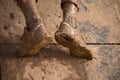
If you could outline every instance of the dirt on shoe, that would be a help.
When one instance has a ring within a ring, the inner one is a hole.
[[[69,48],[71,53],[71,55],[78,56],[82,58],[86,58],[88,60],[92,60],[93,57],[92,56],[91,52],[87,47],[83,38],[80,34],[80,32],[76,29],[72,28],[67,22],[62,22],[59,29],[58,30],[55,34],[55,38],[58,43],[64,46]]]
[[[18,51],[17,52],[20,57],[30,56],[34,55],[38,53],[40,49],[48,45],[52,40],[51,36],[47,34],[46,30],[45,29],[43,23],[42,25],[39,21],[37,22],[36,22],[32,24],[28,27],[25,27],[24,33],[23,34],[21,38],[22,39],[22,43]]]

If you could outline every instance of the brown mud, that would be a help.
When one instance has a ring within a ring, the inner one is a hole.
[[[17,58],[19,57],[15,53],[19,45],[19,40],[25,26],[25,20],[23,15],[21,11],[14,0],[1,0],[0,3],[0,57],[0,75],[1,79],[0,80],[120,80],[120,45],[88,45],[91,49],[94,56],[93,60],[91,61],[87,61],[83,59],[69,55],[69,50],[57,44],[56,44],[55,40],[47,47],[46,47],[39,52],[39,54],[31,57],[21,58]],[[120,0],[81,0],[80,9],[80,11],[77,16],[77,22],[78,28],[86,40],[87,43],[120,43]],[[37,6],[38,8],[39,13],[42,17],[44,24],[45,24],[49,34],[51,34],[54,39],[54,35],[53,35],[58,28],[62,19],[62,11],[60,7],[60,0],[38,0]]]

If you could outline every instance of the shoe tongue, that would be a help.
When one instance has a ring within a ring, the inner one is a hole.
[[[28,31],[33,30],[35,30],[40,27],[40,23],[38,22],[34,22],[30,24],[27,28]]]
[[[77,29],[78,27],[78,23],[76,21],[72,23],[71,23],[67,21],[62,21],[66,23],[65,24],[69,25],[70,26],[74,29]]]
[[[78,28],[79,24],[78,26],[78,22],[76,18],[72,18],[74,19],[68,20],[67,19],[62,22],[65,22],[71,26],[71,27],[75,29]]]
[[[38,25],[42,23],[40,19],[35,19],[33,20],[28,24],[27,25],[28,30],[32,30],[36,28]]]

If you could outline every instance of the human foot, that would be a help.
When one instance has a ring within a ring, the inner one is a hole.
[[[18,51],[17,52],[20,57],[29,56],[31,56],[37,54],[41,48],[42,48],[49,44],[52,40],[53,39],[49,36],[51,35],[48,35],[45,28],[43,24],[41,24],[40,20],[37,20],[32,23],[27,27],[26,26],[23,34],[21,38],[22,38],[22,43]]]

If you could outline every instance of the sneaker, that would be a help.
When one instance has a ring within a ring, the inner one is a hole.
[[[30,56],[34,55],[38,53],[40,49],[46,46],[51,42],[52,42],[52,40],[51,36],[47,34],[45,27],[43,24],[42,25],[39,19],[38,21],[36,21],[31,24],[27,27],[25,27],[24,32],[21,38],[22,39],[22,43],[18,51],[17,52],[20,57]]]
[[[70,24],[64,21],[63,21],[60,26],[60,28],[56,31],[55,36],[56,41],[60,44],[70,49],[70,54],[76,56],[78,56],[82,58],[86,58],[88,60],[92,60],[93,56],[92,58],[91,52],[87,47],[85,42],[83,38],[80,34],[80,31],[72,27],[71,26]]]

